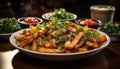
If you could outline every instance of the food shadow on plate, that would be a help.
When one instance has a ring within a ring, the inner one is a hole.
[[[96,68],[103,69],[101,68],[108,69],[108,64],[106,58],[103,54],[99,53],[90,57],[89,57],[82,59],[77,60],[65,61],[51,61],[39,59],[28,56],[23,53],[19,52],[20,53],[17,53],[14,57],[12,61],[13,68],[16,69],[21,69],[22,66],[22,69],[80,69],[78,68],[83,69],[85,69],[90,67],[94,69]],[[55,59],[57,59],[56,57]]]

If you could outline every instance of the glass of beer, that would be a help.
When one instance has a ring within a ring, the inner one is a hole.
[[[103,24],[103,25],[108,22],[113,22],[114,15],[115,9],[115,7],[114,6],[106,5],[94,5],[90,7],[91,13],[91,18],[95,20],[100,20]]]

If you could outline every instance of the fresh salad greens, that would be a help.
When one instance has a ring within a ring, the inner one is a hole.
[[[120,24],[116,23],[115,23],[107,22],[109,23],[104,24],[106,25],[100,30],[108,34],[111,34],[120,33]]]
[[[54,9],[54,11],[49,18],[50,19],[54,20],[54,19],[58,20],[63,19],[73,19],[74,17],[75,16],[71,13],[69,13],[63,8],[59,8],[61,9]]]
[[[12,33],[16,31],[21,29],[19,24],[16,23],[16,18],[12,17],[13,18],[4,18],[0,19],[0,34],[8,33]]]

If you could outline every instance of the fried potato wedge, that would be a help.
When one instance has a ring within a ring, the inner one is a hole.
[[[98,48],[100,46],[98,44],[90,41],[86,41],[86,45],[89,46],[90,46],[94,48]]]
[[[73,40],[67,48],[69,49],[73,49],[76,44],[77,44],[80,39],[84,34],[84,32],[79,32],[78,34]]]
[[[39,47],[38,50],[39,52],[52,53],[63,53],[65,51],[63,50],[53,49],[41,47]]]
[[[33,41],[33,39],[34,38],[30,37],[25,40],[19,43],[18,46],[22,47],[25,46]]]
[[[26,36],[24,35],[17,35],[19,36],[15,36],[13,37],[17,40],[20,40]]]

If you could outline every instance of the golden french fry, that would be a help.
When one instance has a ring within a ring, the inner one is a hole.
[[[99,37],[102,43],[106,41],[107,39],[105,35],[99,35]]]
[[[84,32],[79,32],[78,34],[73,40],[68,47],[68,49],[73,49],[76,44],[77,44],[80,39],[84,34]]]
[[[83,30],[88,30],[89,28],[87,25],[83,27],[85,29]]]
[[[36,39],[38,36],[38,32],[36,32],[33,34],[33,38]]]
[[[41,43],[39,44],[43,46],[43,43],[41,37],[38,37],[37,40],[38,43]]]
[[[51,46],[51,48],[54,48],[56,46],[54,42],[53,41],[49,41],[49,42]]]
[[[39,37],[37,39],[38,43],[40,41],[42,41],[42,39],[43,38]]]
[[[52,33],[51,33],[53,37],[57,37],[58,35],[62,33],[61,30],[62,29],[57,29],[57,30]]]
[[[26,36],[24,35],[17,35],[19,36],[15,36],[13,37],[17,40],[20,40]]]
[[[76,45],[75,46],[76,49],[83,45],[85,41],[82,41]]]
[[[39,32],[43,34],[47,32],[48,30],[44,28],[45,29],[40,30]]]
[[[51,47],[49,43],[49,41],[44,41],[43,44],[44,47],[49,48]]]
[[[80,52],[83,52],[89,50],[86,48],[78,48],[79,53]]]
[[[35,51],[37,50],[37,47],[36,40],[33,40],[32,45],[32,50]]]
[[[44,47],[48,48],[52,48],[56,46],[55,45],[52,41],[44,41],[43,43]]]
[[[48,24],[49,28],[52,29],[55,27],[51,24]]]
[[[100,46],[98,44],[90,41],[87,41],[85,42],[87,46],[90,46],[94,48],[98,48]]]
[[[74,29],[72,28],[74,27],[67,27],[67,30],[72,32],[76,32],[78,30]]]
[[[76,33],[72,33],[72,35],[74,38],[78,35]]]
[[[78,24],[75,24],[76,29],[77,28],[81,28],[82,27]]]
[[[63,53],[65,51],[63,50],[53,49],[41,47],[38,47],[38,51],[40,52],[51,53]]]
[[[67,48],[71,42],[69,39],[68,41],[67,41],[64,43],[64,47]]]
[[[27,37],[28,35],[29,37],[30,33],[27,29],[26,32],[24,33]]]
[[[34,40],[32,39],[34,38],[30,37],[25,40],[19,43],[18,46],[22,47],[32,42]]]
[[[29,32],[32,33],[36,32],[37,30],[36,26],[35,28],[31,23],[29,26],[30,29]]]
[[[30,29],[33,29],[34,27],[31,23],[29,26]]]
[[[99,35],[94,37],[92,36],[88,37],[88,39],[87,40],[98,44],[99,46],[102,42],[102,40],[101,40]]]

